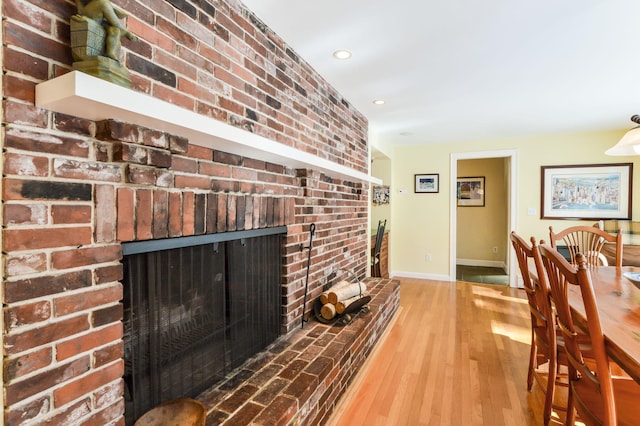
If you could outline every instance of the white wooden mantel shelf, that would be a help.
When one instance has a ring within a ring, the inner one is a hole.
[[[188,138],[190,143],[242,156],[261,160],[294,168],[306,168],[320,171],[331,177],[337,177],[344,180],[366,182],[380,184],[381,180],[370,175],[280,143],[175,105],[78,71],[77,70],[36,85],[36,106],[45,109],[95,121],[114,119],[163,131]]]

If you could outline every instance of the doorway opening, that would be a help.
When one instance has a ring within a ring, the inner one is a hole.
[[[449,274],[453,281],[456,276],[456,262],[458,250],[458,203],[457,184],[459,161],[464,160],[499,158],[504,160],[505,166],[506,200],[505,205],[507,221],[506,226],[500,231],[500,238],[504,240],[507,253],[505,259],[506,263],[505,267],[508,277],[508,284],[512,287],[517,287],[517,278],[515,265],[517,264],[513,250],[509,250],[509,230],[517,228],[517,211],[516,207],[517,201],[516,193],[517,183],[517,151],[513,150],[490,151],[459,153],[451,153],[451,166],[450,207],[450,270]]]

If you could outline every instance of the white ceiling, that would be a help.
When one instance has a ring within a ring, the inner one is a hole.
[[[242,0],[246,5],[361,112],[384,141],[400,144],[412,144],[480,140],[535,135],[632,128],[631,115],[640,113],[640,0],[323,0]],[[345,48],[353,52],[353,58],[345,62],[333,59],[332,51]],[[371,102],[383,98],[387,103],[378,107]]]

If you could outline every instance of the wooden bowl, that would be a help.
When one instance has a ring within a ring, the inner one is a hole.
[[[173,400],[167,401],[153,408],[138,419],[133,426],[173,426],[177,425],[184,426],[205,426],[206,418],[206,409],[204,405],[198,401],[190,398],[181,398]]]

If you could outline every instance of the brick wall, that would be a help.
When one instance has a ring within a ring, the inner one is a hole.
[[[287,225],[282,310],[283,334],[298,326],[302,308],[307,256],[299,247],[308,243],[309,223],[317,223],[310,275],[310,300],[314,298],[336,269],[348,269],[363,277],[366,270],[368,192],[362,183],[347,182],[310,170],[294,170],[254,158],[246,158],[193,145],[181,135],[169,135],[131,123],[93,122],[35,108],[35,84],[70,71],[69,17],[76,12],[73,1],[3,0],[3,177],[2,181],[3,323],[3,381],[6,424],[122,424],[123,399],[121,242]],[[123,41],[122,60],[131,73],[134,89],[360,171],[367,172],[367,121],[283,42],[235,0],[113,0],[129,13],[127,27],[141,38],[138,42]]]

